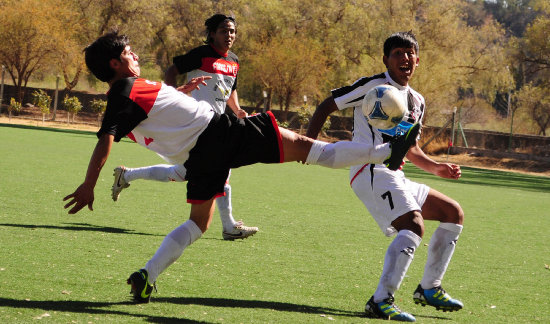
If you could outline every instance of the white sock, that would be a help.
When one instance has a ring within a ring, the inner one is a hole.
[[[393,296],[395,291],[398,289],[414,257],[414,253],[421,241],[421,237],[417,235],[413,232],[408,230],[403,230],[398,232],[398,233],[388,248],[386,254],[382,274],[376,291],[373,298],[375,302],[380,302],[390,296]]]
[[[314,141],[305,163],[319,165],[332,168],[341,168],[356,165],[360,165],[369,163],[378,164],[382,163],[391,153],[390,145],[387,143],[376,146],[350,141],[343,141],[332,143],[328,143],[320,141]]]
[[[127,168],[123,178],[128,182],[130,182],[139,179],[161,181],[165,182],[172,181],[182,182],[185,181],[186,169],[181,165],[173,165],[159,164],[161,165],[156,165],[139,168]]]
[[[462,225],[451,223],[441,223],[435,231],[430,241],[427,260],[421,285],[423,289],[429,289],[440,286],[443,277],[446,271],[455,249],[456,243],[463,227]]]
[[[220,197],[216,198],[216,202],[219,212],[223,227],[224,231],[231,231],[235,225],[236,221],[234,219],[232,215],[231,194],[231,186],[226,182],[224,189],[225,196]]]
[[[150,284],[154,283],[159,275],[182,255],[185,248],[202,236],[202,232],[198,226],[191,220],[187,220],[187,221],[175,229],[167,235],[154,255],[147,263],[144,268],[147,270],[149,277],[148,279]]]

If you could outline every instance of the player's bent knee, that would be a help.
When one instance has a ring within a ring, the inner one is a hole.
[[[454,201],[453,203],[454,215],[454,219],[453,223],[457,224],[462,225],[464,220],[464,212],[462,208],[458,202]]]
[[[452,199],[449,203],[444,206],[443,213],[444,214],[443,219],[439,220],[442,222],[451,223],[462,225],[463,223],[464,217],[464,213],[462,208],[459,203],[453,200]]]
[[[422,215],[419,211],[411,211],[401,216],[394,220],[391,224],[395,229],[399,231],[404,230],[409,230],[413,232],[420,237],[423,237],[424,233],[424,223]]]

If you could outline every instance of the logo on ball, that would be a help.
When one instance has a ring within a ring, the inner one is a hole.
[[[362,104],[362,110],[364,115],[371,126],[383,130],[390,129],[398,125],[403,119],[407,110],[405,96],[394,87],[389,85],[383,85],[372,88],[364,97]]]

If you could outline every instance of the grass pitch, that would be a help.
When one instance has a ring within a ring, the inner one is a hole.
[[[0,323],[25,323],[40,320],[55,323],[147,322],[152,323],[182,322],[199,323],[374,323],[379,321],[361,317],[364,304],[376,288],[386,248],[392,240],[385,237],[349,187],[348,172],[292,163],[281,165],[254,165],[232,171],[233,203],[235,217],[260,228],[260,232],[246,241],[222,241],[220,221],[216,213],[210,230],[186,251],[179,260],[160,276],[150,305],[130,304],[129,286],[125,282],[129,274],[144,265],[157,249],[165,235],[188,218],[189,206],[185,201],[185,184],[138,181],[122,192],[119,202],[111,201],[112,169],[120,163],[132,167],[163,163],[157,156],[128,141],[116,144],[98,182],[93,213],[86,209],[75,215],[67,215],[61,200],[81,183],[96,139],[92,133],[5,125],[0,125],[0,265]],[[452,296],[463,301],[466,307],[459,312],[445,313],[413,304],[412,294],[422,275],[429,239],[437,224],[428,222],[426,234],[396,298],[396,303],[424,323],[548,323],[550,319],[550,279],[549,210],[550,178],[463,167],[463,177],[457,181],[439,179],[407,164],[405,171],[411,179],[426,183],[460,202],[466,214],[465,227],[443,285]]]

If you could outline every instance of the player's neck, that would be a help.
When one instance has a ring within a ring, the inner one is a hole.
[[[217,47],[212,43],[210,43],[210,46],[220,55],[226,57],[228,55],[229,49],[230,48],[227,48],[221,49]]]

